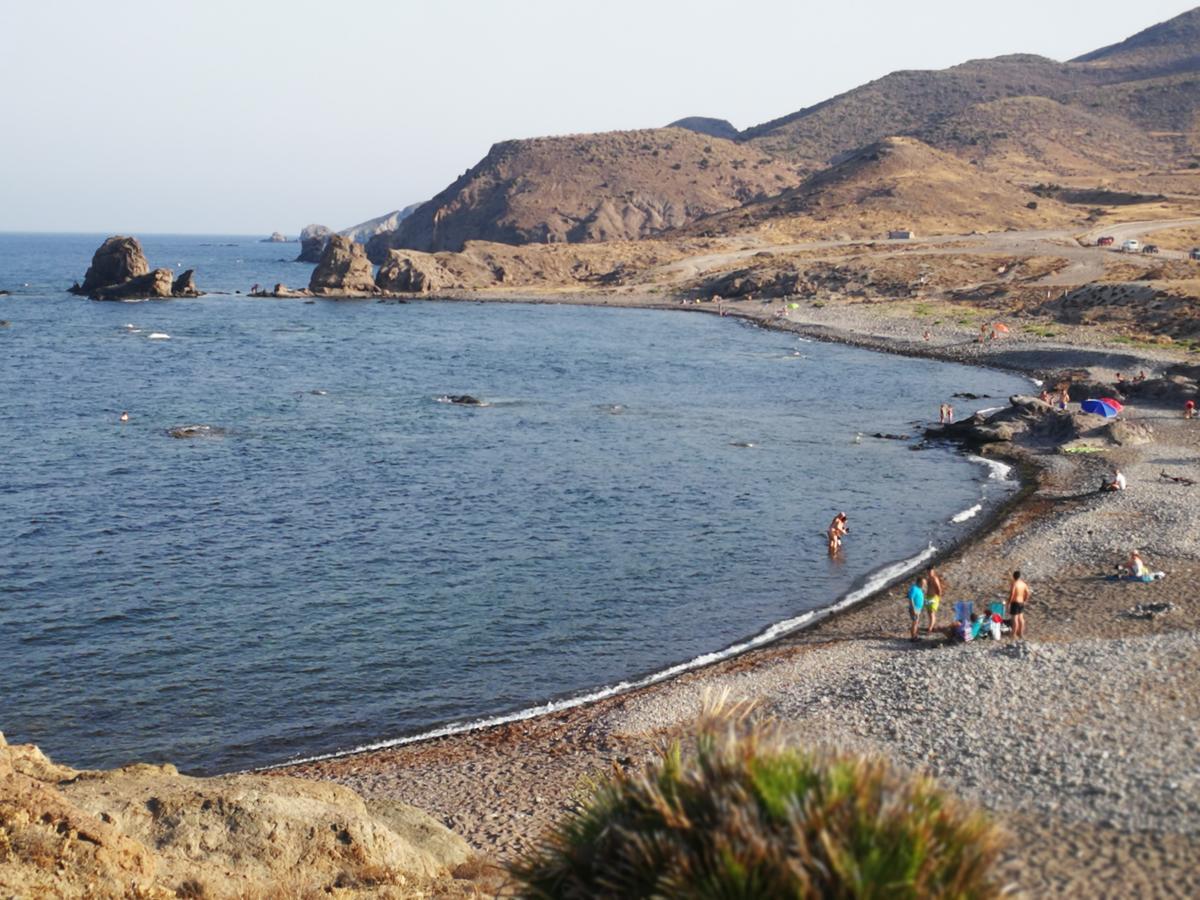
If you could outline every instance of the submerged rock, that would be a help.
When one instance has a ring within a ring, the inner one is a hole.
[[[80,771],[52,763],[34,745],[8,745],[0,733],[0,822],[4,822],[0,882],[5,896],[114,897],[350,896],[376,896],[380,886],[400,885],[424,896],[412,880],[435,878],[468,859],[471,851],[464,841],[421,810],[394,801],[368,802],[348,788],[328,782],[274,775],[231,775],[203,779],[181,775],[172,765],[132,765],[109,771]]]
[[[482,400],[471,395],[462,394],[464,395],[446,395],[440,399],[444,402],[460,405],[475,406],[482,406],[486,405]]]
[[[171,427],[167,432],[173,438],[180,439],[214,437],[221,437],[226,434],[226,430],[222,428],[205,424],[191,424]]]
[[[309,288],[313,293],[322,294],[334,293],[373,294],[378,292],[371,264],[362,245],[339,235],[331,235],[310,280]]]

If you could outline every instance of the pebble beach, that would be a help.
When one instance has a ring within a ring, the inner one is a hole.
[[[937,561],[948,588],[940,618],[949,622],[953,600],[973,600],[977,611],[1007,596],[1008,575],[1019,568],[1033,589],[1025,639],[951,645],[939,635],[907,640],[906,581],[883,589],[854,607],[755,651],[640,690],[546,716],[400,747],[280,768],[287,774],[338,781],[369,797],[401,800],[426,809],[468,840],[484,859],[500,863],[534,846],[547,826],[586,796],[590,784],[614,766],[638,766],[690,729],[708,695],[752,700],[796,742],[880,754],[900,768],[931,772],[953,791],[988,809],[1012,837],[1000,874],[1015,894],[1032,897],[1191,897],[1200,894],[1200,640],[1195,624],[1200,607],[1200,488],[1160,476],[1200,477],[1200,421],[1185,421],[1175,408],[1127,405],[1122,418],[1152,430],[1152,441],[1067,455],[1054,448],[1016,452],[1027,489],[968,540]],[[1098,346],[1093,336],[1067,334],[1052,342],[1021,337],[978,345],[971,334],[942,330],[926,339],[920,322],[886,323],[855,308],[801,311],[781,320],[756,303],[733,314],[820,338],[1024,371],[1034,377],[1069,369],[1087,369],[1097,378],[1164,365],[1170,353]],[[1113,567],[1136,548],[1165,579],[1149,584],[1110,580]],[[1127,475],[1128,490],[1103,496],[1094,489],[1115,464]],[[659,305],[621,297],[618,305]]]

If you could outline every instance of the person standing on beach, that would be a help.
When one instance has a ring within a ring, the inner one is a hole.
[[[1184,418],[1189,420],[1194,417],[1196,405],[1194,400],[1190,399],[1184,403]]]
[[[944,583],[935,567],[931,567],[928,572],[927,581],[929,588],[926,606],[929,610],[927,634],[933,633],[936,629],[936,617],[945,588]]]
[[[1008,603],[1011,620],[1012,633],[1015,639],[1024,639],[1025,625],[1024,611],[1030,597],[1031,591],[1028,585],[1021,577],[1020,570],[1013,571]]]
[[[925,601],[925,592],[928,582],[924,577],[913,583],[910,587],[907,595],[911,626],[910,631],[910,641],[919,641],[918,633],[920,620]]]

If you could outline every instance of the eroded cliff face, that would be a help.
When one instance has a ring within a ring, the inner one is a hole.
[[[363,295],[375,292],[375,280],[372,266],[367,257],[363,246],[346,237],[334,234],[330,236],[317,265],[310,278],[309,288],[313,293],[330,295],[345,294]]]
[[[337,890],[337,896],[414,896],[424,885],[470,857],[466,843],[423,812],[395,802],[367,802],[346,787],[284,776],[244,775],[198,778],[180,775],[173,766],[133,765],[110,771],[79,771],[51,762],[33,745],[8,745],[0,733],[0,895],[67,898],[300,896]]]

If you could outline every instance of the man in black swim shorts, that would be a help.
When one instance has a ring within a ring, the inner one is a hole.
[[[1031,593],[1030,589],[1026,582],[1022,580],[1020,571],[1013,571],[1009,599],[1009,611],[1012,621],[1012,633],[1015,638],[1023,638],[1025,630],[1024,610]]]

